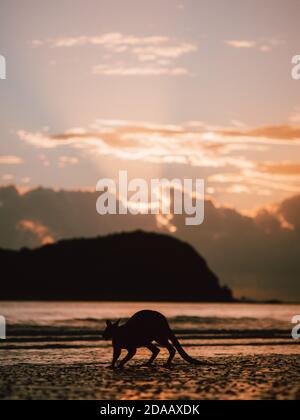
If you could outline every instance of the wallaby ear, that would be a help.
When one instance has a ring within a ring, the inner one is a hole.
[[[112,324],[113,323],[109,320],[107,320],[106,323],[107,327],[111,326]]]

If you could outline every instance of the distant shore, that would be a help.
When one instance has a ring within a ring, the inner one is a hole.
[[[178,304],[198,304],[196,303],[203,304],[201,303],[210,304],[216,304],[220,305],[229,303],[232,304],[250,304],[257,305],[255,304],[268,305],[300,305],[300,302],[296,301],[286,301],[273,299],[269,300],[264,300],[244,299],[235,298],[230,302],[210,301],[188,300],[152,300],[144,299],[140,300],[122,299],[108,299],[110,300],[104,299],[105,300],[97,299],[52,299],[24,299],[20,297],[15,297],[17,298],[0,299],[0,306],[2,302],[35,302],[40,303],[45,302],[49,303],[62,302],[75,302],[82,303],[86,302],[93,303],[127,303],[131,302],[138,303],[159,304],[157,303]],[[1,305],[0,310],[1,312]]]

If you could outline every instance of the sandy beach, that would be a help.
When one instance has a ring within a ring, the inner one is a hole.
[[[170,371],[159,366],[149,369],[138,366],[138,362],[133,363],[122,371],[112,371],[106,368],[104,363],[88,363],[66,365],[60,364],[47,365],[21,364],[0,367],[0,399],[95,399],[100,400],[131,399],[166,400],[170,399],[191,400],[223,399],[227,400],[246,399],[300,399],[300,362],[299,355],[289,356],[266,356],[230,357],[207,359],[207,362],[223,363],[222,366],[208,366],[194,367],[178,361]],[[144,360],[141,356],[139,363]]]
[[[113,400],[118,399],[170,400],[253,399],[282,399],[291,400],[300,399],[300,341],[291,339],[290,315],[300,308],[287,305],[270,306],[266,305],[218,305],[152,304],[155,309],[160,309],[167,314],[172,328],[189,354],[203,362],[200,366],[189,365],[177,354],[172,369],[162,367],[168,356],[166,349],[162,349],[154,367],[149,369],[142,366],[150,356],[148,349],[139,349],[137,354],[124,370],[111,370],[106,367],[111,363],[112,351],[111,343],[101,340],[101,333],[106,319],[116,312],[124,317],[145,305],[130,303],[125,304],[17,303],[2,304],[2,310],[8,319],[7,340],[0,342],[0,399],[73,399]]]

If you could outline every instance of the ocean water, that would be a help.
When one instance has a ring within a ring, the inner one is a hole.
[[[202,323],[213,324],[218,328],[239,326],[244,329],[253,326],[260,328],[272,328],[283,327],[290,328],[292,318],[296,315],[300,315],[300,305],[276,304],[245,304],[211,303],[151,303],[123,302],[0,302],[0,315],[4,316],[9,324],[14,325],[21,324],[47,326],[64,325],[69,326],[88,325],[95,321],[110,319],[127,319],[139,310],[148,309],[160,311],[172,322],[176,321],[188,324]]]
[[[111,344],[102,340],[101,333],[105,326],[105,319],[120,319],[124,322],[137,311],[144,309],[158,310],[167,317],[173,330],[187,350],[198,357],[205,357],[258,354],[300,354],[300,341],[292,339],[291,332],[293,327],[292,318],[296,315],[300,315],[300,305],[228,304],[152,303],[80,302],[0,302],[0,314],[7,319],[7,340],[0,342],[0,364],[31,363],[93,363],[97,360],[107,364],[111,356]],[[147,357],[141,350],[141,357]]]

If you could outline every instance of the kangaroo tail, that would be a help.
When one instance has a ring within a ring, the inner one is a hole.
[[[169,338],[172,343],[182,358],[189,363],[196,365],[200,365],[203,363],[193,358],[187,354],[174,334],[173,335],[172,331]]]

